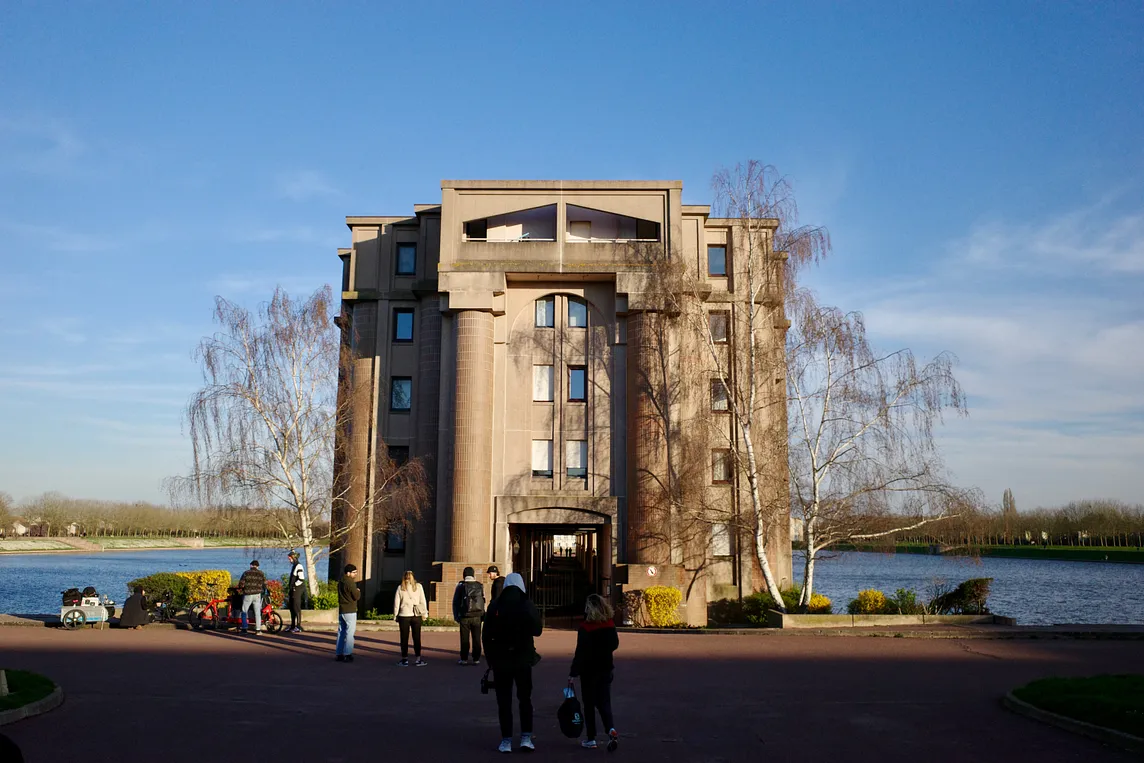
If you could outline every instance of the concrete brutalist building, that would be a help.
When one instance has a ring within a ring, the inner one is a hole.
[[[363,485],[382,446],[393,459],[423,458],[434,490],[433,499],[411,529],[359,527],[330,562],[332,570],[351,560],[363,570],[365,606],[385,607],[406,568],[426,583],[433,616],[449,617],[452,591],[465,565],[476,567],[481,580],[489,563],[523,575],[534,598],[547,611],[581,611],[585,594],[595,591],[615,597],[623,590],[663,583],[679,585],[686,593],[683,615],[693,624],[706,622],[706,602],[751,590],[751,539],[718,522],[705,527],[701,543],[675,538],[653,488],[664,465],[662,443],[646,420],[650,403],[639,382],[657,361],[647,343],[659,304],[648,298],[647,264],[629,253],[658,249],[679,258],[706,290],[692,299],[731,354],[736,349],[735,308],[746,290],[735,282],[744,262],[736,247],[738,220],[710,218],[710,206],[682,204],[679,181],[443,181],[441,203],[414,205],[412,216],[347,216],[353,244],[342,251],[342,323],[357,358],[351,377],[363,403],[355,408],[348,445],[336,468]],[[678,401],[678,425],[701,421],[730,429],[729,416],[708,392],[711,370],[700,351],[673,363],[673,373],[695,376],[697,393]],[[723,506],[730,517],[749,499],[721,450],[727,446],[712,434],[710,469],[704,468],[703,500]],[[785,584],[790,582],[789,503],[769,534],[768,549],[776,575]],[[771,305],[774,315],[756,335],[763,346],[781,347],[787,325],[780,298]],[[787,463],[782,452],[766,468],[769,492],[787,496]],[[784,395],[780,369],[757,382],[763,395]],[[681,337],[682,349],[701,344]]]

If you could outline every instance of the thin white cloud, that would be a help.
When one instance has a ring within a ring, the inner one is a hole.
[[[19,117],[0,115],[0,169],[11,170],[33,174],[58,174],[68,171],[85,151],[86,147],[81,138],[62,120],[44,116],[27,115]]]
[[[335,197],[343,195],[321,172],[306,170],[279,175],[276,179],[275,188],[277,195],[299,202],[322,197]]]

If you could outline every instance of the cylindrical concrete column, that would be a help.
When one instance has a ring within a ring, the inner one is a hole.
[[[656,400],[666,403],[666,382],[660,369],[667,355],[667,348],[661,346],[665,339],[657,330],[659,317],[653,313],[640,312],[629,315],[627,322],[627,467],[628,481],[626,543],[626,562],[637,564],[664,564],[670,561],[670,529],[667,522],[666,423]]]
[[[477,310],[462,310],[456,314],[456,380],[454,426],[453,492],[451,534],[451,562],[487,563],[491,554],[491,494],[493,389],[494,379],[493,331],[494,319],[491,313]]]

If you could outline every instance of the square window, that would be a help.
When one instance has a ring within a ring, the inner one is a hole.
[[[712,484],[725,484],[730,483],[732,478],[731,459],[731,451],[726,449],[717,449],[712,451]]]
[[[545,297],[540,299],[536,300],[536,310],[535,327],[554,327],[554,313],[555,301],[554,297]]]
[[[719,246],[708,246],[707,250],[708,254],[708,276],[723,277],[727,276],[727,270],[726,247],[721,245]]]
[[[709,314],[709,325],[711,341],[717,344],[723,344],[728,342],[729,329],[729,313],[725,311],[714,311]]]
[[[402,466],[409,461],[410,448],[407,446],[388,446],[387,450],[390,460],[398,467]]]
[[[583,440],[568,440],[566,443],[566,466],[568,478],[586,478],[587,474],[587,442]]]
[[[711,410],[715,412],[725,412],[729,411],[729,400],[727,387],[721,379],[711,379]]]
[[[396,275],[402,275],[411,276],[415,274],[416,268],[416,244],[397,244],[396,269]]]
[[[553,474],[552,455],[552,440],[532,440],[532,477],[552,478]]]
[[[727,557],[732,556],[732,549],[731,540],[732,534],[730,525],[723,523],[711,525],[711,555],[714,557]]]
[[[533,384],[533,400],[537,402],[552,402],[554,399],[553,389],[554,373],[553,366],[549,365],[534,365]]]
[[[583,300],[572,298],[568,298],[568,317],[567,326],[574,328],[582,328],[587,326],[587,313],[586,304]]]
[[[393,334],[393,342],[413,342],[414,309],[394,309]]]
[[[586,401],[586,368],[582,366],[573,366],[569,368],[568,391],[568,400],[571,402],[582,402]]]
[[[408,377],[394,377],[391,381],[391,388],[390,411],[408,411],[411,409],[412,387],[412,380]]]

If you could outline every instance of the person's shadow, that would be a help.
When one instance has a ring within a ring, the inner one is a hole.
[[[0,763],[24,763],[24,758],[18,746],[7,736],[0,734]]]

